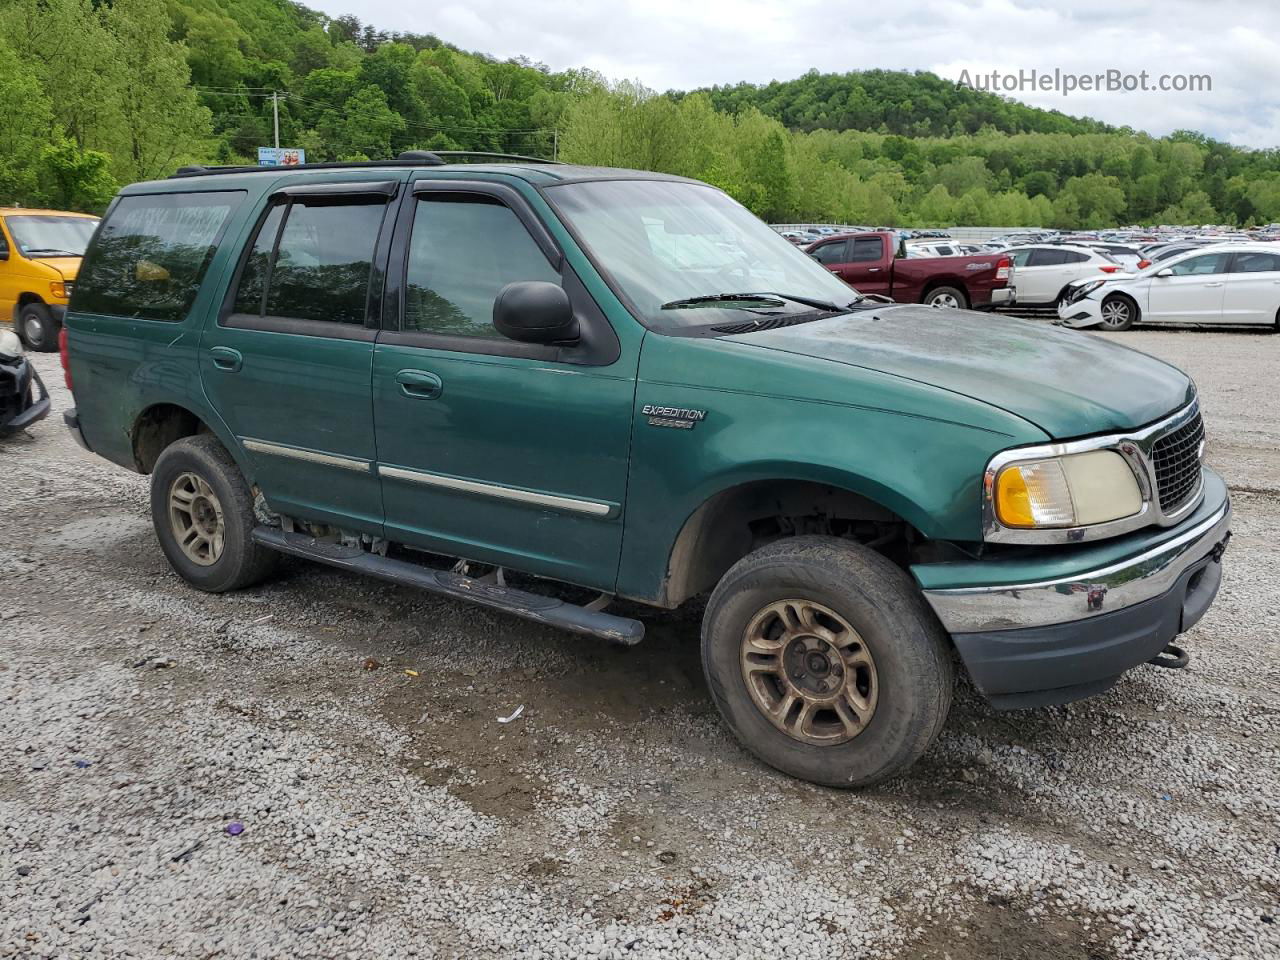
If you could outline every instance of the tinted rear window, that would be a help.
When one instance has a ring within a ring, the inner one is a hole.
[[[229,216],[246,195],[241,191],[124,196],[115,204],[85,257],[75,288],[71,309],[82,312],[173,322],[184,320],[190,309]]]

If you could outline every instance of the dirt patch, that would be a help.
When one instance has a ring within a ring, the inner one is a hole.
[[[972,910],[957,918],[936,923],[902,955],[913,960],[1113,960],[1115,955],[1108,944],[1117,932],[1111,926],[1094,922],[1088,926],[1073,918],[1031,918],[1023,906],[996,902],[980,902]]]

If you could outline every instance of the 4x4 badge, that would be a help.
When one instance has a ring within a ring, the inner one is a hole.
[[[645,404],[642,409],[642,413],[647,416],[649,425],[679,429],[693,429],[698,423],[706,418],[705,410]]]

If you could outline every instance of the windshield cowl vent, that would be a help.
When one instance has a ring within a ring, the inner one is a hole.
[[[779,317],[771,317],[756,321],[749,321],[731,324],[718,325],[711,328],[714,332],[733,335],[775,329],[813,321],[830,314],[803,314]]]

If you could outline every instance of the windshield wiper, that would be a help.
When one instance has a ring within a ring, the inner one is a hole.
[[[780,306],[787,300],[822,310],[838,312],[846,309],[828,301],[795,295],[772,292],[755,292],[753,293],[731,293],[709,294],[671,301],[662,305],[661,309],[677,309],[721,302],[745,302],[755,304],[766,304]]]
[[[44,255],[76,257],[82,257],[84,254],[53,248],[37,248],[24,251],[25,255],[29,256]]]

